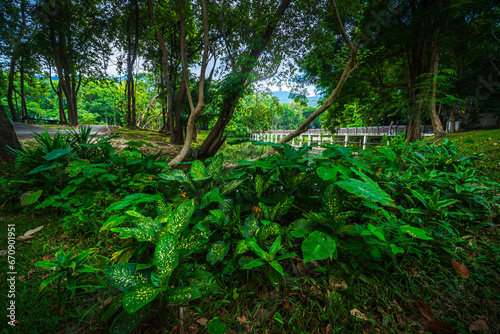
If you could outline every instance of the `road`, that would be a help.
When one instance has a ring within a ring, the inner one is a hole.
[[[68,129],[64,129],[46,128],[42,125],[34,125],[17,122],[13,122],[12,124],[17,135],[20,140],[31,139],[33,136],[33,132],[37,133],[41,133],[47,130],[49,134],[53,135],[59,131],[64,133],[68,131]],[[97,133],[98,136],[105,136],[110,134],[109,126],[103,125],[89,125],[91,128],[91,134]],[[79,125],[80,128],[83,125]]]

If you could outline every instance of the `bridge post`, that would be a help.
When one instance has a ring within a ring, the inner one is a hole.
[[[364,135],[363,144],[363,150],[367,149],[366,148],[367,140],[367,134]]]
[[[311,145],[311,135],[308,135],[308,145]]]
[[[345,136],[344,145],[345,148],[346,146],[347,148],[348,144],[349,137],[347,133]]]

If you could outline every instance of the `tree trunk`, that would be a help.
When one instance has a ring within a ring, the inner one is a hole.
[[[78,126],[78,116],[76,94],[76,90],[72,88],[69,63],[65,52],[66,40],[64,34],[59,33],[59,42],[56,38],[56,35],[51,23],[49,29],[49,35],[55,63],[58,75],[59,84],[63,91],[67,102],[68,118],[70,125],[74,126]],[[73,77],[74,73],[72,73]]]
[[[204,105],[205,74],[208,61],[209,43],[208,18],[208,12],[205,0],[201,0],[203,21],[204,48],[201,65],[198,89],[198,101],[195,108],[193,105],[189,84],[186,44],[185,16],[183,16],[182,3],[180,7],[180,25],[181,29],[180,33],[181,39],[181,55],[183,71],[183,76],[182,81],[185,81],[185,84],[191,111],[186,128],[186,135],[184,143],[178,155],[172,159],[169,163],[170,166],[181,162],[185,159],[191,147],[196,121],[196,119],[203,109]]]
[[[27,110],[26,99],[25,95],[24,74],[24,67],[22,61],[20,63],[20,89],[21,109],[22,119],[26,121],[27,124],[34,124],[34,122],[29,116]]]
[[[14,122],[18,122],[17,111],[15,107],[13,99],[14,87],[14,81],[16,64],[16,60],[14,56],[11,58],[10,69],[8,80],[7,100],[12,117],[12,118]]]
[[[0,164],[3,164],[8,161],[12,161],[15,157],[11,152],[7,150],[7,146],[18,150],[22,150],[22,148],[15,133],[12,125],[8,118],[4,108],[2,104],[0,104]]]
[[[138,1],[135,1],[135,37],[133,51],[132,50],[132,34],[131,27],[132,11],[133,3],[131,0],[130,5],[130,11],[128,23],[127,28],[127,53],[128,51],[127,60],[127,80],[128,84],[127,97],[127,104],[126,125],[129,127],[135,127],[137,122],[136,112],[135,89],[135,84],[133,74],[133,70],[135,63],[137,54],[139,34],[139,22]]]
[[[433,52],[431,57],[432,59],[430,67],[432,66],[433,78],[431,92],[430,115],[429,115],[432,123],[434,132],[435,138],[442,138],[445,134],[442,124],[437,112],[436,107],[437,78],[438,74],[439,62],[439,49],[436,44],[437,44],[437,37],[438,33],[436,33],[435,41],[433,47]]]
[[[226,137],[224,133],[225,128],[232,118],[236,107],[244,91],[247,87],[249,83],[249,77],[254,68],[257,64],[259,58],[269,42],[281,18],[290,4],[291,0],[282,0],[277,10],[271,23],[268,24],[264,33],[260,39],[260,43],[256,43],[257,47],[250,52],[248,59],[252,60],[243,64],[239,70],[237,68],[232,72],[238,76],[238,82],[231,85],[231,89],[232,93],[224,100],[220,113],[215,125],[203,143],[198,150],[200,156],[207,157],[214,156],[225,141]]]
[[[456,106],[456,102],[451,109],[450,120],[450,133],[455,133],[456,131],[455,124]]]

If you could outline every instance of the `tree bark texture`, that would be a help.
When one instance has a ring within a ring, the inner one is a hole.
[[[18,150],[22,150],[22,148],[15,133],[12,125],[8,118],[3,105],[0,104],[0,164],[13,160],[15,156],[7,150],[7,146]]]

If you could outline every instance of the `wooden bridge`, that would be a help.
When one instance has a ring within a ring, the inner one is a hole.
[[[340,143],[347,147],[350,144],[358,145],[362,146],[363,150],[369,145],[378,145],[384,136],[389,137],[393,137],[397,134],[406,132],[406,125],[395,125],[393,126],[359,127],[340,128],[333,134],[322,129],[310,129],[293,139],[290,144],[293,146],[301,146],[305,144],[309,145],[316,143],[320,145],[328,143]],[[261,133],[254,133],[250,135],[251,139],[277,143],[294,130],[275,130]]]

